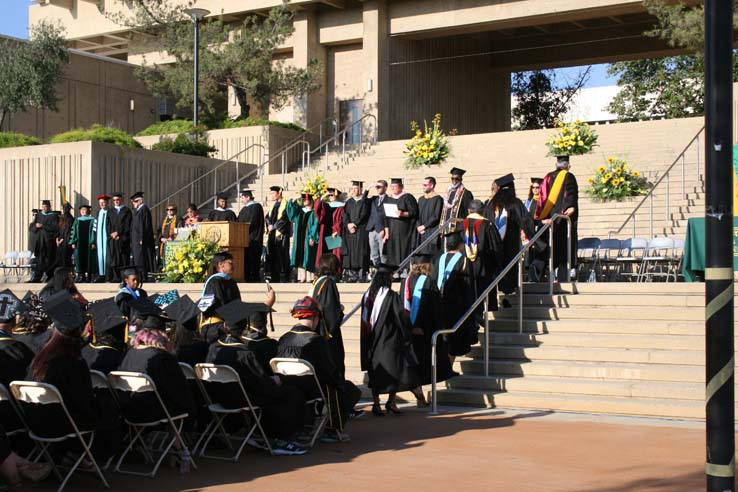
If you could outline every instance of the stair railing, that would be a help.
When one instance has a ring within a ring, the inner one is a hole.
[[[670,211],[670,185],[671,173],[677,164],[681,163],[681,194],[682,198],[687,198],[686,188],[685,184],[686,178],[686,154],[695,143],[696,147],[696,180],[698,184],[700,180],[700,139],[705,129],[704,125],[684,148],[667,169],[665,173],[656,181],[648,192],[635,207],[618,229],[608,231],[608,238],[612,238],[613,234],[617,235],[622,232],[629,222],[632,222],[633,237],[637,237],[636,230],[636,215],[647,200],[649,203],[649,239],[654,238],[654,210],[653,201],[654,195],[661,183],[665,181],[665,220],[668,222],[671,216]]]
[[[497,286],[514,266],[518,264],[518,295],[519,299],[518,318],[519,334],[523,329],[523,269],[525,256],[528,251],[543,234],[550,229],[549,240],[549,295],[553,294],[553,252],[554,245],[553,240],[554,224],[560,220],[566,220],[568,224],[567,231],[567,266],[566,276],[569,272],[571,253],[571,218],[561,214],[556,214],[551,217],[551,222],[542,226],[530,240],[521,249],[516,255],[478,297],[452,328],[438,330],[433,333],[431,340],[431,367],[432,371],[431,390],[432,405],[431,414],[438,414],[437,397],[437,345],[439,336],[455,333],[480,306],[484,304],[484,376],[489,378],[489,313],[488,296]]]
[[[371,119],[374,121],[374,129],[371,141],[371,145],[376,145],[378,136],[377,119],[375,115],[366,112],[362,117],[348,125],[339,131],[332,137],[322,143],[307,154],[307,159],[303,158],[303,162],[309,163],[313,153],[320,155],[321,150],[324,152],[322,158],[326,158],[326,172],[327,170],[327,157],[329,150],[329,146],[333,144],[341,146],[341,161],[346,163],[346,135],[355,128],[359,124],[363,125],[364,120]],[[358,148],[360,153],[363,146],[363,131],[360,130]]]

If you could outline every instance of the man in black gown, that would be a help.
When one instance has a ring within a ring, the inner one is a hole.
[[[362,192],[363,181],[352,181],[351,196],[346,202],[342,216],[342,228],[341,237],[343,238],[342,251],[343,268],[345,272],[346,278],[349,282],[356,282],[363,278],[368,269],[369,263],[369,241],[366,226],[370,211],[370,204],[367,197],[367,192]]]
[[[418,206],[419,212],[416,224],[417,237],[416,238],[416,247],[419,246],[438,229],[443,209],[444,199],[435,192],[436,181],[434,177],[426,177],[423,181],[422,186],[424,195],[418,200]],[[441,236],[437,238],[417,253],[434,256],[439,252],[441,243]]]
[[[278,186],[271,186],[270,191],[270,199],[271,203],[267,210],[265,219],[267,228],[267,253],[265,270],[269,272],[272,282],[288,281],[290,272],[290,238],[292,234],[291,222],[286,215],[287,200],[282,197],[282,188]]]
[[[415,224],[418,213],[418,204],[413,195],[404,191],[402,179],[398,178],[393,178],[390,185],[391,195],[385,201],[385,205],[392,204],[396,205],[397,209],[397,213],[394,217],[387,213],[387,221],[389,232],[389,237],[387,240],[387,260],[389,264],[398,265],[412,252],[415,234]]]
[[[144,193],[140,191],[131,196],[132,203],[135,208],[133,215],[131,226],[131,240],[133,256],[133,263],[140,272],[142,272],[144,282],[148,281],[149,274],[156,272],[156,261],[155,253],[156,249],[154,235],[151,213],[149,208],[144,202]]]
[[[474,199],[469,205],[469,213],[462,223],[463,238],[465,248],[464,252],[470,263],[473,274],[474,292],[474,298],[478,297],[491,283],[500,269],[505,266],[503,262],[503,244],[496,226],[481,214],[484,207],[482,201]],[[497,290],[495,287],[488,297],[490,310],[497,310]],[[483,306],[479,313],[480,319],[483,312]]]
[[[51,204],[50,200],[43,200],[41,209],[36,215],[29,228],[30,231],[35,232],[35,242],[33,252],[36,259],[36,267],[32,277],[32,282],[38,282],[42,281],[43,277],[50,278],[52,277],[56,262],[57,245],[56,241],[60,234],[59,215],[51,209]]]
[[[474,198],[472,193],[466,189],[463,183],[463,176],[466,171],[462,169],[454,167],[449,171],[450,175],[451,183],[444,198],[444,206],[441,218],[441,223],[450,219],[464,219],[468,213],[468,205]],[[453,232],[458,230],[458,221],[452,220],[446,228],[446,232]]]
[[[116,192],[112,194],[113,208],[108,211],[108,229],[109,233],[108,250],[106,270],[106,280],[110,282],[120,282],[120,270],[125,266],[130,264],[131,232],[131,228],[132,214],[130,209],[123,204],[123,193]]]
[[[263,245],[264,229],[264,210],[260,203],[255,202],[252,191],[248,190],[242,190],[240,196],[243,207],[240,211],[237,220],[241,222],[249,223],[249,247],[246,249],[244,270],[245,274],[245,280],[248,282],[258,282]]]
[[[209,213],[207,221],[222,221],[235,222],[237,219],[236,215],[231,209],[227,208],[228,193],[222,192],[217,194],[216,208]]]

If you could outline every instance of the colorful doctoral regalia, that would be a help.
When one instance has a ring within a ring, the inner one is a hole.
[[[92,274],[97,272],[97,258],[94,247],[96,243],[96,221],[94,217],[88,216],[80,216],[73,222],[69,244],[75,246],[74,251],[74,257],[75,271],[79,274]]]
[[[441,223],[448,221],[450,219],[463,219],[468,213],[468,206],[474,198],[472,193],[464,187],[463,182],[455,186],[449,187],[447,195],[444,199],[443,209],[441,217]],[[456,221],[451,221],[444,231],[449,232],[453,232],[459,229]]]
[[[475,298],[479,296],[494,279],[496,275],[506,264],[503,259],[503,245],[497,228],[486,218],[478,214],[474,213],[468,215],[462,224],[465,252],[473,273],[474,288]],[[489,307],[492,311],[497,309],[497,288],[490,291],[489,300]]]
[[[425,226],[425,234],[416,233],[416,247],[419,246],[438,229],[443,211],[444,200],[441,196],[434,193],[432,196],[422,196],[418,201],[418,218],[416,222],[416,227]],[[418,254],[436,255],[440,249],[441,239],[440,235],[428,245],[418,252]]]
[[[330,202],[327,200],[320,199],[315,201],[314,206],[314,212],[318,222],[319,240],[317,244],[316,259],[316,266],[321,257],[325,253],[330,252],[337,256],[340,265],[341,259],[341,248],[335,248],[329,251],[324,239],[331,236],[335,231],[340,237],[341,231],[341,226],[344,204],[341,202]]]
[[[412,252],[414,243],[416,219],[418,215],[418,204],[413,195],[404,192],[396,197],[388,196],[383,203],[388,204],[396,204],[398,211],[402,211],[410,213],[408,217],[387,217],[387,222],[389,229],[389,239],[386,244],[387,261],[389,264],[398,265]]]
[[[451,329],[461,318],[475,301],[474,292],[474,275],[469,261],[462,253],[450,251],[440,256],[434,268],[434,281],[440,292],[444,308],[443,319],[446,329]],[[478,340],[478,330],[475,316],[470,316],[462,326],[454,333],[449,334],[447,338],[449,345],[449,354],[455,356],[465,355]]]
[[[328,343],[329,352],[341,378],[345,378],[345,353],[341,330],[341,322],[343,318],[343,307],[340,301],[340,295],[334,278],[330,276],[322,276],[314,280],[311,290],[308,295],[316,300],[322,308],[322,314],[320,334],[324,336]]]
[[[290,260],[293,267],[299,267],[311,272],[315,271],[316,258],[319,240],[319,226],[318,221],[313,209],[306,210],[294,201],[289,201],[286,207],[286,214],[292,224],[294,238],[292,244]],[[308,243],[311,239],[313,242],[313,247]]]
[[[367,198],[368,191],[364,191],[361,197],[358,198],[352,197],[347,200],[343,209],[342,220],[342,227],[340,235],[342,238],[342,250],[343,268],[351,270],[366,270],[369,265],[369,251],[368,234],[366,227],[370,211],[370,204]],[[354,224],[356,227],[354,233],[349,232],[348,224]]]
[[[101,277],[105,277],[106,271],[106,267],[108,256],[109,226],[108,216],[110,212],[109,209],[104,208],[99,211],[95,221],[95,227],[96,235],[95,239],[97,262],[97,274]]]
[[[540,202],[537,211],[537,220],[547,219],[556,214],[560,214],[572,206],[575,210],[570,217],[571,221],[571,249],[570,268],[576,268],[576,262],[578,235],[577,227],[578,223],[578,185],[575,176],[570,172],[564,169],[558,169],[547,174],[541,186]],[[553,229],[554,257],[553,261],[554,267],[559,269],[559,281],[568,281],[568,272],[564,272],[566,267],[567,243],[567,226],[565,220],[558,220]]]
[[[171,240],[176,239],[176,229],[181,226],[181,221],[174,215],[170,217],[167,214],[164,218],[159,229],[158,234],[159,243],[158,252],[159,256],[163,257],[164,253],[165,243],[160,240],[164,238]]]

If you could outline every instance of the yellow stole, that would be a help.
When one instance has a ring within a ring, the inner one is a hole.
[[[557,175],[552,187],[548,195],[542,211],[539,216],[539,219],[544,219],[548,218],[557,200],[562,188],[568,172],[567,170],[561,170]]]
[[[277,221],[283,215],[286,209],[287,204],[288,200],[283,197],[280,202],[280,204],[277,215]],[[274,207],[274,201],[268,209],[267,214],[266,212],[267,217],[270,216],[272,211]],[[275,229],[275,238],[281,238],[283,234]],[[271,225],[276,225],[275,223]]]

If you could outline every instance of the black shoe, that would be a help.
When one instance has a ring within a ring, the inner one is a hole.
[[[501,302],[501,307],[506,308],[511,308],[512,306],[508,299],[507,298],[503,298]]]
[[[372,407],[372,414],[375,416],[385,416],[385,414],[381,409],[381,405],[377,404],[374,404]]]
[[[398,415],[400,415],[404,413],[397,407],[396,403],[388,403],[390,402],[386,403],[385,408],[387,412],[392,413]]]
[[[349,413],[349,420],[354,420],[363,417],[365,414],[364,410],[352,409]]]

